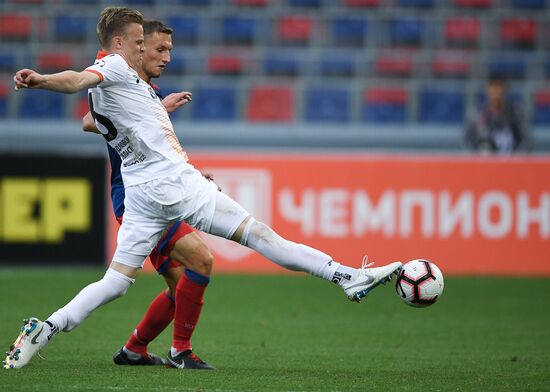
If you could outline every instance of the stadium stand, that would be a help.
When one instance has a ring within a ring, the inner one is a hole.
[[[235,17],[228,17],[223,19],[222,34],[222,39],[225,44],[250,45],[254,42],[255,24],[255,20],[251,18]]]
[[[193,104],[191,110],[191,118],[195,120],[208,121],[231,121],[237,119],[237,93],[235,87],[202,87],[198,86],[193,94]]]
[[[455,5],[459,7],[472,8],[478,8],[482,9],[485,8],[489,8],[493,5],[491,0],[455,0]]]
[[[5,13],[0,16],[0,39],[5,40],[26,40],[30,38],[32,30],[32,18],[30,15],[10,13]]]
[[[164,20],[174,29],[171,64],[165,70],[166,84],[176,89],[191,89],[197,83],[193,105],[183,113],[175,113],[172,117],[203,121],[214,120],[276,122],[388,123],[418,125],[427,123],[458,124],[463,120],[465,110],[480,103],[478,96],[488,76],[497,73],[509,78],[515,91],[520,91],[527,114],[535,125],[547,124],[545,111],[548,107],[544,88],[550,78],[550,46],[546,37],[550,32],[550,5],[548,0],[393,0],[385,2],[378,0],[171,0],[126,0],[122,3],[141,8],[146,13]],[[53,72],[67,68],[81,69],[89,64],[97,48],[95,32],[96,15],[106,3],[98,0],[11,0],[2,2],[0,14],[0,84],[8,84],[12,73],[20,66],[34,67],[42,72]],[[82,97],[52,97],[60,105],[39,108],[34,117],[78,118],[87,103]],[[25,105],[39,100],[32,94],[21,94],[7,104],[3,95],[2,116],[8,119],[33,117]],[[326,102],[313,93],[322,88],[332,89],[335,84],[334,102]]]
[[[68,69],[72,69],[74,64],[74,60],[71,53],[64,52],[62,53],[53,53],[47,52],[39,55],[37,61],[37,65],[39,72],[53,73]]]
[[[289,122],[294,120],[294,91],[290,88],[285,86],[269,85],[257,85],[250,89],[246,112],[246,116],[249,121],[256,122]]]
[[[550,90],[540,90],[535,93],[533,100],[533,116],[532,120],[534,125],[550,125]]]
[[[362,120],[366,122],[383,123],[405,123],[408,115],[407,108],[409,97],[408,91],[403,88],[373,87],[363,93],[362,106]]]
[[[422,123],[455,123],[460,124],[464,121],[465,109],[465,95],[463,90],[458,88],[447,88],[436,86],[438,87],[426,87],[422,88],[419,94],[419,121]]]
[[[355,17],[336,17],[332,22],[332,41],[335,46],[345,46],[360,47],[365,44],[368,25],[367,21],[361,18]]]
[[[531,9],[538,10],[543,9],[547,7],[547,0],[512,0],[512,4],[514,8],[527,9]]]
[[[93,28],[96,21],[88,17],[68,15],[61,15],[54,18],[54,29],[53,33],[55,41],[76,42],[81,42],[86,39],[92,26]]]
[[[168,17],[166,21],[167,24],[174,29],[172,37],[175,44],[196,44],[199,39],[199,29],[200,23],[198,18],[189,16],[190,17],[181,17]]]
[[[211,74],[224,75],[232,75],[236,76],[241,74],[243,71],[243,63],[240,57],[236,55],[224,54],[213,54],[208,58],[207,62],[208,66],[208,70]]]
[[[351,115],[351,107],[350,94],[347,89],[337,88],[316,87],[306,90],[305,103],[305,121],[320,123],[327,122],[346,123],[350,121]]]
[[[447,46],[452,47],[464,47],[475,48],[479,46],[481,27],[481,22],[474,17],[453,17],[445,21],[444,34]]]
[[[424,28],[424,21],[416,17],[407,17],[405,18],[400,18],[396,19],[391,22],[390,39],[393,45],[398,46],[408,46],[417,47],[422,45]]]
[[[282,16],[277,22],[277,38],[279,42],[283,44],[306,45],[309,43],[312,33],[313,24],[310,18],[306,16]]]
[[[505,19],[501,21],[500,30],[501,40],[505,45],[513,48],[532,49],[534,48],[537,35],[537,25],[535,20],[529,19],[509,18],[511,19]]]
[[[8,110],[8,97],[9,87],[5,84],[0,84],[0,117],[6,117]]]
[[[23,118],[34,119],[53,118],[57,119],[65,117],[65,95],[43,90],[26,90],[21,92],[21,102],[19,108],[19,115]]]

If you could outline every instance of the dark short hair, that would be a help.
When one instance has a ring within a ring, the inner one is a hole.
[[[144,20],[143,22],[144,36],[148,36],[154,33],[163,33],[171,35],[173,33],[173,29],[166,25],[161,21],[157,20]]]
[[[143,24],[143,16],[139,11],[130,9],[126,7],[107,7],[101,12],[96,29],[100,45],[104,48],[108,47],[111,39],[115,36],[124,34],[127,26],[132,23]]]
[[[503,73],[497,72],[495,72],[490,74],[488,79],[488,83],[502,84],[502,85],[506,84],[506,77]]]

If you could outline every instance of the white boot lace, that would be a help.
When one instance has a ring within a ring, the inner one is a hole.
[[[361,270],[364,270],[374,265],[376,263],[372,262],[368,263],[368,255],[365,255],[363,258],[361,268]]]

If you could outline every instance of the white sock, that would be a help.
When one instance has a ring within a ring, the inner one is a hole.
[[[341,286],[342,286],[347,283],[348,283],[356,277],[358,272],[358,269],[357,269],[340,264],[334,274],[332,281],[337,284]]]
[[[173,358],[174,357],[178,355],[184,351],[178,351],[175,347],[171,346],[170,350],[170,354]],[[189,350],[191,351],[193,350],[191,349]],[[184,350],[187,351],[188,351],[188,350]]]
[[[134,352],[126,348],[126,346],[125,345],[122,349],[124,353],[128,356],[129,359],[134,360],[139,360],[142,356],[141,354]]]
[[[245,245],[254,250],[286,269],[306,272],[310,274],[327,280],[332,281],[340,263],[335,262],[329,255],[310,247],[287,240],[281,237],[266,225],[251,218],[249,223],[248,234]]]
[[[46,321],[54,325],[58,331],[70,331],[80,324],[97,308],[120,296],[124,295],[129,287],[135,280],[130,278],[119,272],[109,268],[102,279],[87,286],[83,289],[66,305],[51,315]]]

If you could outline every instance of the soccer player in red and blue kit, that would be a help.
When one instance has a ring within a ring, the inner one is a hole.
[[[180,353],[179,358],[186,369],[211,369],[211,366],[192,353],[191,338],[202,308],[204,291],[209,282],[213,258],[207,246],[188,223],[181,221],[171,226],[150,255],[151,262],[156,271],[165,278],[168,288],[154,299],[144,317],[131,335],[127,342],[112,358],[117,365],[148,365],[163,364],[164,360],[158,356],[147,351],[148,343],[158,336],[174,319],[174,335],[172,350]],[[172,30],[161,22],[147,20],[143,22],[145,46],[141,69],[137,71],[141,78],[150,84],[156,94],[163,102],[170,113],[191,100],[191,95],[188,91],[171,94],[165,99],[157,85],[151,83],[151,79],[160,76],[164,68],[170,62],[171,38]],[[121,172],[122,161],[118,153],[107,144],[111,166],[111,196],[114,212],[118,222],[122,223],[124,208],[125,190]],[[99,132],[89,112],[83,121],[84,131]],[[98,58],[105,54],[100,51]],[[178,316],[174,318],[176,311]]]

